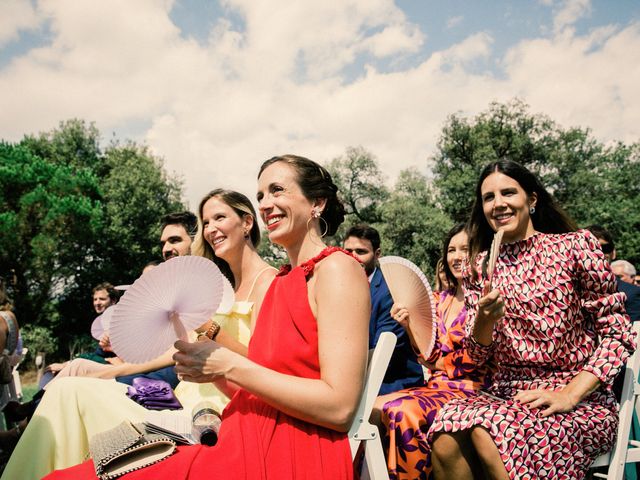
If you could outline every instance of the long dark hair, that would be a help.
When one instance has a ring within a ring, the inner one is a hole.
[[[315,162],[304,157],[289,154],[287,155],[277,156],[265,161],[261,166],[259,172],[258,179],[267,167],[277,162],[284,162],[292,166],[297,171],[297,182],[305,197],[309,200],[326,199],[326,205],[320,217],[326,221],[327,227],[326,235],[330,236],[334,235],[338,228],[344,221],[345,209],[343,204],[337,195],[337,188],[333,181],[331,176],[325,168]]]
[[[442,263],[444,271],[450,286],[454,287],[458,287],[458,281],[451,270],[449,266],[447,257],[449,245],[453,237],[462,232],[466,230],[466,223],[459,223],[453,226],[446,235],[443,242],[442,259],[443,263]]]
[[[482,183],[491,173],[499,172],[515,180],[530,197],[534,192],[537,198],[534,212],[531,216],[534,230],[545,233],[564,233],[577,230],[576,224],[559,206],[533,173],[518,163],[508,159],[501,159],[486,166],[482,171],[478,180],[475,192],[475,199],[467,229],[469,237],[469,254],[474,278],[478,278],[475,267],[477,255],[481,252],[489,249],[495,233],[487,221],[484,214],[481,190]]]

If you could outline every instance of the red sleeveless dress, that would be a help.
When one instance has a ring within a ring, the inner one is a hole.
[[[178,447],[177,453],[156,464],[121,477],[127,480],[168,479],[243,479],[252,480],[353,479],[353,467],[347,435],[294,418],[267,404],[256,396],[241,389],[233,397],[224,412],[218,443],[215,447],[197,446]],[[314,379],[320,378],[317,324],[309,305],[306,281],[313,273],[314,265],[340,248],[328,247],[317,256],[293,269],[283,267],[266,294],[249,347],[249,358],[259,364],[285,374]],[[53,472],[46,479],[65,479],[96,478],[93,462],[89,460],[77,466]]]

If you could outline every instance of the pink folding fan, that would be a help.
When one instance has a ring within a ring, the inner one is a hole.
[[[127,289],[118,304],[112,317],[109,331],[112,348],[117,355],[127,362],[140,363],[150,360],[162,354],[178,339],[187,339],[187,333],[204,324],[218,308],[223,296],[223,275],[212,261],[202,257],[192,256],[183,256],[173,258],[146,272]]]

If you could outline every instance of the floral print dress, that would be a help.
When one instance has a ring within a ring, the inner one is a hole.
[[[382,420],[387,432],[383,441],[387,454],[390,479],[426,479],[431,477],[430,443],[427,438],[428,431],[437,413],[444,404],[455,398],[464,398],[475,394],[476,390],[482,385],[486,368],[476,369],[472,361],[464,350],[463,344],[467,314],[464,306],[451,322],[447,314],[454,300],[455,290],[448,290],[435,295],[437,327],[435,347],[427,362],[434,363],[442,357],[444,370],[433,370],[425,386],[402,390],[389,395],[393,398],[383,405]]]
[[[441,410],[429,433],[462,431],[478,426],[485,428],[492,436],[511,479],[582,479],[595,457],[611,449],[618,424],[618,408],[610,384],[636,346],[624,308],[624,295],[617,292],[615,278],[593,235],[585,230],[563,234],[537,234],[526,239],[501,246],[494,274],[493,287],[499,289],[505,302],[505,316],[495,324],[492,344],[486,347],[476,343],[471,335],[482,284],[465,277],[466,302],[469,315],[465,344],[469,354],[479,366],[492,359],[496,365],[490,391],[496,398],[483,395],[452,401]],[[519,390],[538,389],[562,390],[580,371],[590,372],[600,380],[601,386],[570,412],[554,414],[544,418],[539,416],[539,410],[512,400]]]

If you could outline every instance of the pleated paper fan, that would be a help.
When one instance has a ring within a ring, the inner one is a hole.
[[[204,324],[218,308],[223,297],[224,283],[224,276],[213,262],[203,257],[191,256],[182,256],[173,258],[144,273],[124,293],[112,318],[109,331],[112,348],[117,355],[127,362],[140,363],[153,359],[165,352],[178,339],[187,339],[187,333]]]
[[[120,291],[125,291],[131,286],[129,285],[118,285],[113,288]]]
[[[106,308],[102,314],[95,318],[91,326],[91,334],[94,339],[100,340],[105,331],[108,331],[109,329],[111,319],[115,311],[116,305],[113,305]]]
[[[223,275],[223,293],[221,302],[217,310],[217,313],[226,314],[230,313],[233,308],[235,301],[235,293],[231,284],[229,280]]]
[[[401,304],[409,310],[412,321],[424,322],[430,337],[427,350],[423,353],[427,358],[434,348],[437,327],[434,302],[431,287],[424,273],[412,262],[404,258],[396,256],[386,256],[379,259],[380,268],[391,293],[394,303]]]

